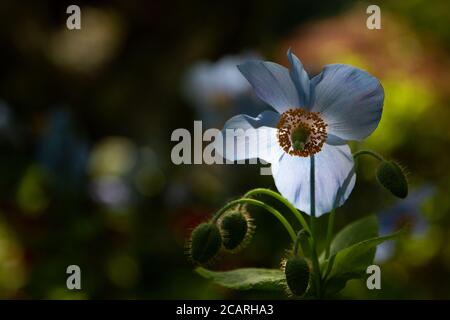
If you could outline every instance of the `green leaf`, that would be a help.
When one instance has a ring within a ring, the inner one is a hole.
[[[385,241],[390,240],[401,234],[403,230],[402,230],[390,235],[377,237],[365,240],[350,246],[340,251],[332,257],[334,261],[331,272],[329,274],[327,284],[327,293],[332,294],[337,292],[344,288],[346,283],[350,279],[361,278],[365,273],[367,266],[371,265],[375,254],[376,246]]]
[[[369,262],[366,258],[368,255],[368,253],[372,253],[373,249],[378,245],[385,241],[390,240],[398,236],[401,231],[385,236],[375,237],[358,243],[339,251],[336,255],[332,271],[331,270],[330,277],[338,275],[344,275],[348,273],[357,273],[360,271],[365,271],[368,265],[367,262],[372,263],[372,258]]]
[[[340,251],[353,245],[368,239],[378,237],[378,223],[376,215],[371,215],[360,219],[350,224],[337,233],[332,242],[330,248],[330,258],[325,261],[325,253],[320,257],[321,265],[321,269],[324,273],[326,278],[327,278],[333,266],[336,254]],[[375,253],[375,247],[370,251],[369,251],[364,258],[360,261],[361,263],[370,264],[373,260]]]
[[[338,252],[350,246],[368,239],[373,238],[378,236],[378,223],[376,215],[370,215],[350,224],[344,228],[336,235],[331,244],[330,252],[330,256],[334,255]]]
[[[370,215],[351,224],[342,229],[335,237],[332,242],[330,250],[330,258],[326,261],[322,255],[322,270],[324,270],[326,282],[326,290],[327,294],[332,294],[341,290],[345,287],[347,280],[364,277],[367,266],[372,265],[376,250],[376,246],[385,241],[390,240],[399,235],[401,231],[387,236],[378,237],[378,223],[376,215]]]
[[[194,270],[203,277],[212,281],[219,285],[229,288],[239,290],[249,290],[253,289],[260,290],[276,290],[278,291],[286,289],[286,282],[284,272],[279,269],[247,268],[237,269],[229,271],[213,271],[200,267],[199,267]]]

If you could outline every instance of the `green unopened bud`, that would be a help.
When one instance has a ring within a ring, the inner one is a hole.
[[[246,246],[250,240],[253,234],[254,227],[252,223],[252,220],[249,215],[244,208],[239,209],[231,211],[225,214],[220,220],[220,228],[223,235],[223,244],[225,249],[229,251],[234,252],[238,251]]]
[[[302,257],[292,257],[286,260],[284,268],[286,279],[287,285],[290,291],[294,295],[299,296],[303,296],[307,289],[309,284],[310,278],[310,269],[308,264],[306,260]]]
[[[220,250],[222,245],[222,238],[220,232],[218,228],[215,224],[211,223],[202,223],[194,229],[191,235],[190,248],[190,253],[192,260],[196,263],[200,264],[204,264],[209,262],[216,257]]]
[[[380,184],[388,190],[397,197],[401,198],[405,198],[408,194],[408,185],[405,174],[400,166],[396,162],[392,161],[382,161],[377,170],[377,178]]]

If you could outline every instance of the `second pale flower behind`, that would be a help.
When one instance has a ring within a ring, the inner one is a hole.
[[[224,157],[232,161],[253,158],[259,158],[272,164],[272,172],[276,186],[281,194],[302,211],[310,214],[310,156],[315,155],[315,211],[318,216],[342,205],[350,194],[354,186],[356,178],[353,168],[353,159],[347,140],[362,140],[372,133],[380,122],[384,98],[383,88],[378,80],[361,69],[341,64],[327,65],[320,74],[310,79],[299,59],[289,49],[288,54],[291,70],[271,62],[253,61],[237,66],[255,90],[256,95],[270,105],[275,111],[265,111],[255,118],[245,115],[238,115],[227,121],[224,127],[224,133],[232,130],[237,133],[231,138],[226,139]],[[258,141],[257,149],[249,145],[249,140],[238,136],[245,134],[243,130],[235,129],[253,130],[257,135],[267,137]],[[336,202],[338,192],[343,193]]]

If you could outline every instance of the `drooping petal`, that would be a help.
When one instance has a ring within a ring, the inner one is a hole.
[[[270,105],[277,111],[281,113],[291,108],[300,107],[299,99],[296,87],[290,76],[288,69],[275,63],[259,61],[250,61],[237,66],[240,71],[253,87],[257,96]]]
[[[342,145],[347,144],[347,140],[342,139],[332,134],[328,133],[326,143],[332,145]]]
[[[381,118],[384,98],[384,91],[379,81],[374,77],[362,70],[351,66],[341,64],[327,65],[322,72],[311,80],[314,87],[314,102],[312,111],[321,113],[322,117],[328,125],[327,132],[345,140],[362,140],[373,132],[378,125]]]
[[[292,52],[290,48],[288,51],[288,59],[291,66],[290,74],[293,81],[296,87],[298,93],[300,106],[308,110],[310,109],[310,99],[312,95],[312,88],[311,83],[309,77],[302,64],[300,60]]]
[[[354,164],[350,149],[347,145],[339,146],[333,146],[325,144],[319,153],[315,154],[315,210],[316,217],[328,212],[334,208],[342,205],[349,196],[354,186],[356,178],[353,166]],[[311,205],[310,198],[310,158],[294,156],[284,153],[278,161],[272,164],[272,172],[276,186],[279,192],[299,209],[305,213],[310,214]],[[342,194],[336,203],[336,198],[338,192]]]
[[[226,122],[222,131],[224,142],[224,148],[222,154],[224,158],[230,161],[235,161],[259,158],[270,163],[273,159],[274,155],[280,148],[278,144],[276,135],[277,129],[275,128],[278,122],[280,115],[272,111],[263,111],[258,117],[254,118],[247,115],[238,115],[230,119]]]

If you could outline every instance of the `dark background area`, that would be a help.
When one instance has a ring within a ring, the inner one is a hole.
[[[409,235],[395,244],[379,248],[378,262],[382,268],[382,291],[368,291],[363,281],[352,281],[339,297],[346,298],[414,298],[433,299],[450,298],[450,239],[449,108],[450,42],[448,1],[380,1],[382,30],[368,30],[365,24],[367,3],[358,1],[118,1],[4,1],[0,2],[0,298],[79,299],[108,298],[234,298],[285,297],[276,293],[238,292],[221,289],[196,275],[184,252],[184,244],[191,228],[206,219],[228,200],[256,187],[275,188],[271,176],[259,176],[259,166],[173,165],[169,154],[175,143],[169,139],[175,128],[193,129],[193,120],[211,120],[210,125],[220,128],[230,115],[236,114],[243,106],[262,107],[250,94],[229,90],[230,80],[217,66],[234,70],[234,63],[223,63],[224,59],[251,54],[286,65],[286,51],[290,46],[304,63],[311,76],[318,73],[326,63],[348,63],[365,69],[379,78],[387,93],[381,126],[364,142],[351,145],[352,149],[371,148],[407,167],[412,192],[408,199],[398,202],[378,186],[374,178],[376,163],[369,159],[362,160],[355,189],[346,204],[337,211],[337,229],[360,217],[373,213],[379,213],[382,232],[394,229],[407,222],[411,227]],[[253,210],[257,232],[251,245],[243,253],[225,256],[212,267],[223,270],[239,267],[277,267],[290,240],[265,212]],[[82,269],[82,291],[69,291],[66,287],[66,267],[73,263]],[[81,30],[68,30],[66,8],[71,3],[81,7]],[[192,71],[200,63],[208,65],[204,72],[218,80],[214,86],[199,86]],[[325,230],[326,216],[320,226]]]

